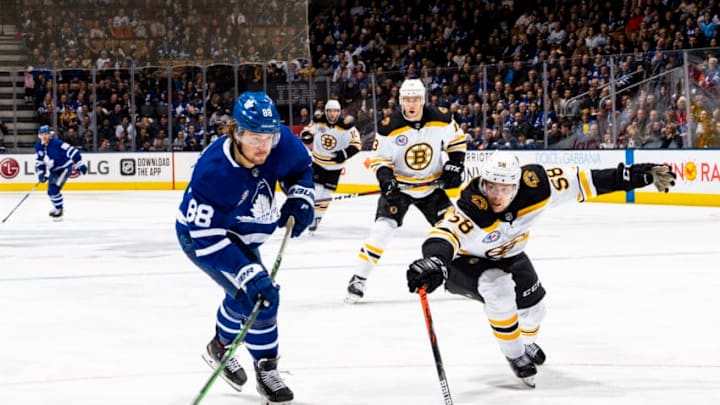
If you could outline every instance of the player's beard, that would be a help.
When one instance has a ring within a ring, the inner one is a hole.
[[[242,165],[249,168],[255,166],[264,164],[270,154],[271,148],[261,147],[250,147],[234,140],[233,142],[238,158],[238,162]]]

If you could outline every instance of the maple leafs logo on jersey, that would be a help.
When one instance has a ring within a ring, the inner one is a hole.
[[[257,184],[255,192],[252,198],[252,206],[249,212],[253,215],[237,216],[236,218],[238,222],[245,222],[261,224],[270,224],[276,222],[281,215],[275,205],[272,189],[265,179],[263,179]]]

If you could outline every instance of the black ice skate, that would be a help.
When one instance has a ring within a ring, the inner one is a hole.
[[[310,232],[314,232],[316,231],[318,227],[321,219],[316,217],[311,224],[308,229]]]
[[[245,371],[235,357],[231,357],[228,361],[223,371],[220,375],[237,391],[242,391],[242,386],[247,382],[247,376]],[[228,348],[222,345],[217,338],[213,338],[207,346],[205,351],[202,355],[203,359],[214,369],[217,369],[224,355]]]
[[[58,209],[59,208],[54,208],[49,212],[49,216],[55,221],[61,221],[63,217],[63,210],[62,208]]]
[[[265,358],[259,360],[255,366],[257,385],[257,389],[259,393],[263,398],[262,405],[289,405],[294,398],[294,394],[286,385],[280,376],[277,370],[277,359],[273,358]]]
[[[347,291],[347,295],[344,302],[351,304],[355,303],[362,298],[363,298],[365,289],[366,278],[361,277],[354,274],[348,284]]]
[[[507,358],[507,359],[515,375],[519,378],[528,386],[535,389],[535,380],[534,378],[537,373],[537,370],[535,365],[529,357],[525,353],[519,357],[513,359]]]
[[[531,360],[535,365],[542,365],[546,360],[546,356],[544,352],[540,347],[540,346],[535,343],[531,343],[525,346],[525,353]]]

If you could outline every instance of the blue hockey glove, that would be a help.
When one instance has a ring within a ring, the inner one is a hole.
[[[443,172],[441,176],[440,180],[443,184],[443,189],[448,189],[455,188],[460,186],[462,182],[462,174],[464,169],[463,164],[450,160],[445,162],[443,168]]]
[[[240,286],[240,292],[238,296],[246,298],[250,307],[254,306],[258,300],[263,300],[262,308],[272,308],[277,306],[279,302],[279,286],[271,280],[267,271],[260,263],[252,263],[242,267],[236,276]]]
[[[314,218],[314,209],[313,205],[314,197],[314,190],[305,187],[294,185],[287,192],[288,198],[281,208],[281,215],[278,224],[279,227],[285,227],[290,216],[294,217],[295,224],[292,230],[291,237],[297,237],[301,235],[303,231],[310,226]]]
[[[39,173],[38,174],[38,180],[40,183],[44,183],[48,181],[48,177],[46,176],[45,172],[41,172]]]
[[[76,170],[83,175],[86,175],[88,171],[88,168],[86,164],[82,162],[78,162],[80,163],[76,163]]]
[[[431,257],[415,260],[409,267],[406,273],[409,291],[414,294],[419,289],[425,285],[427,293],[431,293],[441,285],[447,277],[447,269],[442,260],[432,255]]]

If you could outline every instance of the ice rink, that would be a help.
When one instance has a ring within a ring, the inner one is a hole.
[[[438,290],[428,298],[454,404],[583,405],[599,404],[708,405],[720,403],[720,210],[713,208],[599,204],[571,204],[547,211],[532,233],[528,250],[547,292],[547,314],[539,340],[549,359],[539,370],[536,389],[525,388],[513,375],[498,347],[479,303]],[[182,254],[175,239],[174,220],[180,192],[65,192],[65,221],[56,223],[47,218],[50,203],[44,192],[35,192],[0,229],[0,405],[189,404],[212,372],[199,356],[214,332],[215,313],[223,292]],[[299,405],[442,404],[441,393],[419,299],[405,290],[406,264],[420,256],[420,245],[429,227],[413,208],[369,280],[365,302],[351,307],[342,301],[358,250],[374,216],[375,196],[334,201],[316,235],[290,240],[278,277],[282,299],[279,316],[281,361],[279,366]],[[251,378],[243,393],[236,393],[221,379],[214,384],[203,404],[258,404],[249,354],[241,347],[238,353]],[[25,193],[1,193],[0,216],[5,217]],[[272,265],[283,231],[278,231],[262,250],[266,265]]]

